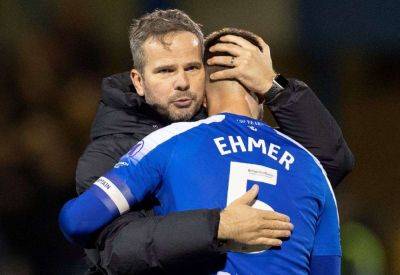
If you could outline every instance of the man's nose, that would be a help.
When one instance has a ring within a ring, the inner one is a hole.
[[[178,72],[174,87],[175,90],[179,90],[182,91],[187,90],[190,88],[190,84],[189,79],[186,72],[183,69],[183,71]]]

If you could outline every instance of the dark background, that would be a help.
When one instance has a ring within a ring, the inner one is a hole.
[[[89,132],[99,99],[101,78],[130,68],[131,63],[127,32],[131,19],[157,7],[176,7],[184,10],[196,21],[203,24],[205,34],[226,26],[245,28],[262,36],[270,46],[276,70],[287,76],[301,79],[311,86],[338,121],[357,161],[355,169],[336,190],[341,217],[344,274],[400,274],[400,204],[399,200],[400,166],[398,161],[400,154],[400,71],[400,1],[305,1],[211,1],[150,1],[2,0],[0,6],[0,274],[82,274],[84,267],[83,253],[65,240],[58,229],[57,215],[63,203],[75,195],[74,172],[77,160],[89,141]]]

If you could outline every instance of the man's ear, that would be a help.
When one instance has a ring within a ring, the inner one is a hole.
[[[135,70],[137,69],[132,69],[130,73],[130,76],[133,84],[135,88],[138,95],[143,96],[144,96],[144,81],[142,76],[139,71]]]

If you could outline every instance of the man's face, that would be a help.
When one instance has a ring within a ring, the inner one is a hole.
[[[144,95],[146,102],[154,108],[159,113],[172,121],[180,121],[189,120],[200,108],[204,98],[205,82],[205,73],[202,61],[200,43],[195,35],[189,32],[168,33],[164,38],[165,44],[153,37],[148,38],[143,46],[145,57],[145,64],[140,79],[136,78],[132,72],[132,78],[139,95]]]

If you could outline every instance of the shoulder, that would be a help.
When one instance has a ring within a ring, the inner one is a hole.
[[[163,136],[167,137],[168,139],[173,137],[184,133],[195,129],[200,126],[204,125],[208,125],[221,122],[225,119],[225,115],[221,114],[222,115],[214,115],[207,118],[192,122],[179,122],[171,124],[170,125],[163,128],[152,133],[145,138],[145,139]]]
[[[307,163],[307,173],[311,181],[314,181],[315,185],[314,186],[323,197],[325,196],[327,189],[334,197],[333,189],[326,172],[319,160],[308,150],[303,146],[295,140],[284,134],[275,129],[272,130],[281,138],[284,143],[290,144],[291,147],[297,148],[298,156],[301,156],[303,160]]]
[[[217,123],[223,121],[226,117],[223,115],[216,115],[208,118],[193,122],[182,122],[174,123],[170,125],[156,131],[152,133],[147,136],[142,140],[144,148],[148,148],[149,149],[154,148],[167,142],[175,139],[181,135],[192,131],[203,125],[209,125],[213,123]]]
[[[215,123],[221,122],[225,119],[225,115],[216,115],[194,122],[182,122],[174,123],[170,125],[160,129],[152,133],[147,136],[132,148],[128,153],[129,156],[132,157],[138,161],[155,150],[172,150],[179,137],[185,134],[193,131],[204,125],[209,125]]]

